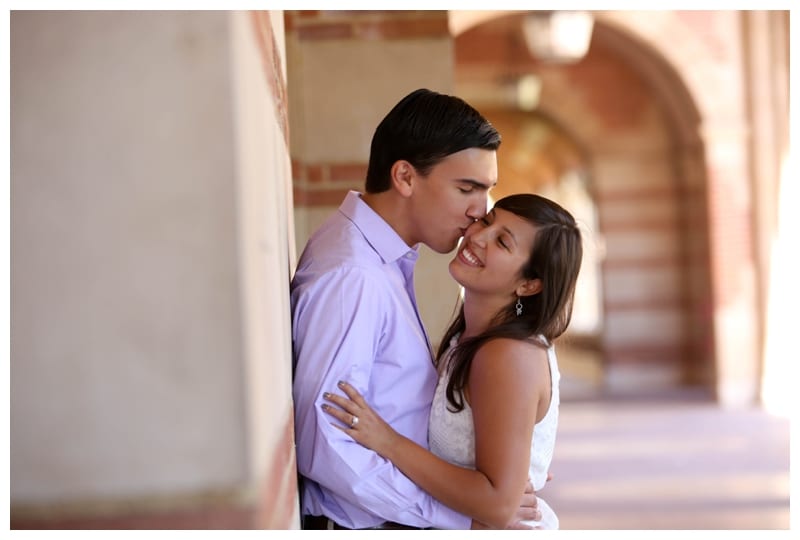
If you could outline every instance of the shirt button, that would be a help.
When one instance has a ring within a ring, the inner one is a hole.
[[[414,254],[409,252],[410,253],[407,253],[405,257],[408,259],[412,259],[414,258]]]

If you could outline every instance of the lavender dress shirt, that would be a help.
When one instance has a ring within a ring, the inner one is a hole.
[[[377,412],[400,433],[427,448],[427,433],[430,409],[437,379],[428,338],[419,316],[413,288],[413,269],[418,256],[379,215],[361,200],[359,193],[351,191],[338,209],[311,237],[302,255],[290,289],[293,321],[294,373],[293,389],[298,469],[303,478],[301,511],[305,515],[324,515],[347,528],[367,528],[389,520],[413,526],[447,529],[470,529],[471,519],[438,502],[403,475],[391,462],[365,448],[331,425],[335,420],[321,410],[323,391],[342,393],[335,384],[341,379],[353,384]]]

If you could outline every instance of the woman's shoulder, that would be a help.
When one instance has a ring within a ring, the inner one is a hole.
[[[498,337],[489,340],[480,346],[476,352],[475,359],[484,358],[490,359],[503,358],[518,358],[522,360],[528,360],[533,357],[539,357],[546,358],[548,346],[546,342],[534,337],[526,339],[521,339],[506,337]]]
[[[539,399],[536,397],[549,388],[550,378],[548,359],[548,350],[537,343],[528,340],[503,337],[491,339],[479,348],[475,355],[470,373],[470,391],[478,391],[482,388],[489,392],[502,392],[516,396],[527,401]]]

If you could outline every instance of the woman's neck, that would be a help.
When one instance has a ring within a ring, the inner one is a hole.
[[[492,322],[496,315],[504,306],[504,302],[495,297],[488,297],[469,293],[465,291],[464,302],[464,311],[465,329],[461,337],[462,339],[476,336],[482,333],[492,326]]]

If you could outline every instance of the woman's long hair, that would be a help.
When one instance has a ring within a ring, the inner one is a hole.
[[[521,316],[516,315],[516,298],[494,315],[489,328],[479,335],[464,340],[453,349],[450,355],[447,368],[452,370],[446,391],[447,398],[455,413],[464,409],[464,389],[468,380],[472,360],[481,346],[493,339],[502,338],[525,340],[533,336],[541,336],[549,345],[566,330],[570,322],[575,288],[583,254],[581,234],[572,215],[553,201],[534,194],[518,194],[504,197],[493,206],[508,211],[534,224],[537,229],[529,257],[521,272],[525,279],[540,279],[542,283],[541,292],[520,298],[523,308]],[[458,315],[448,328],[441,342],[436,360],[437,366],[442,362],[453,337],[463,332],[465,328],[464,308],[462,303]]]

